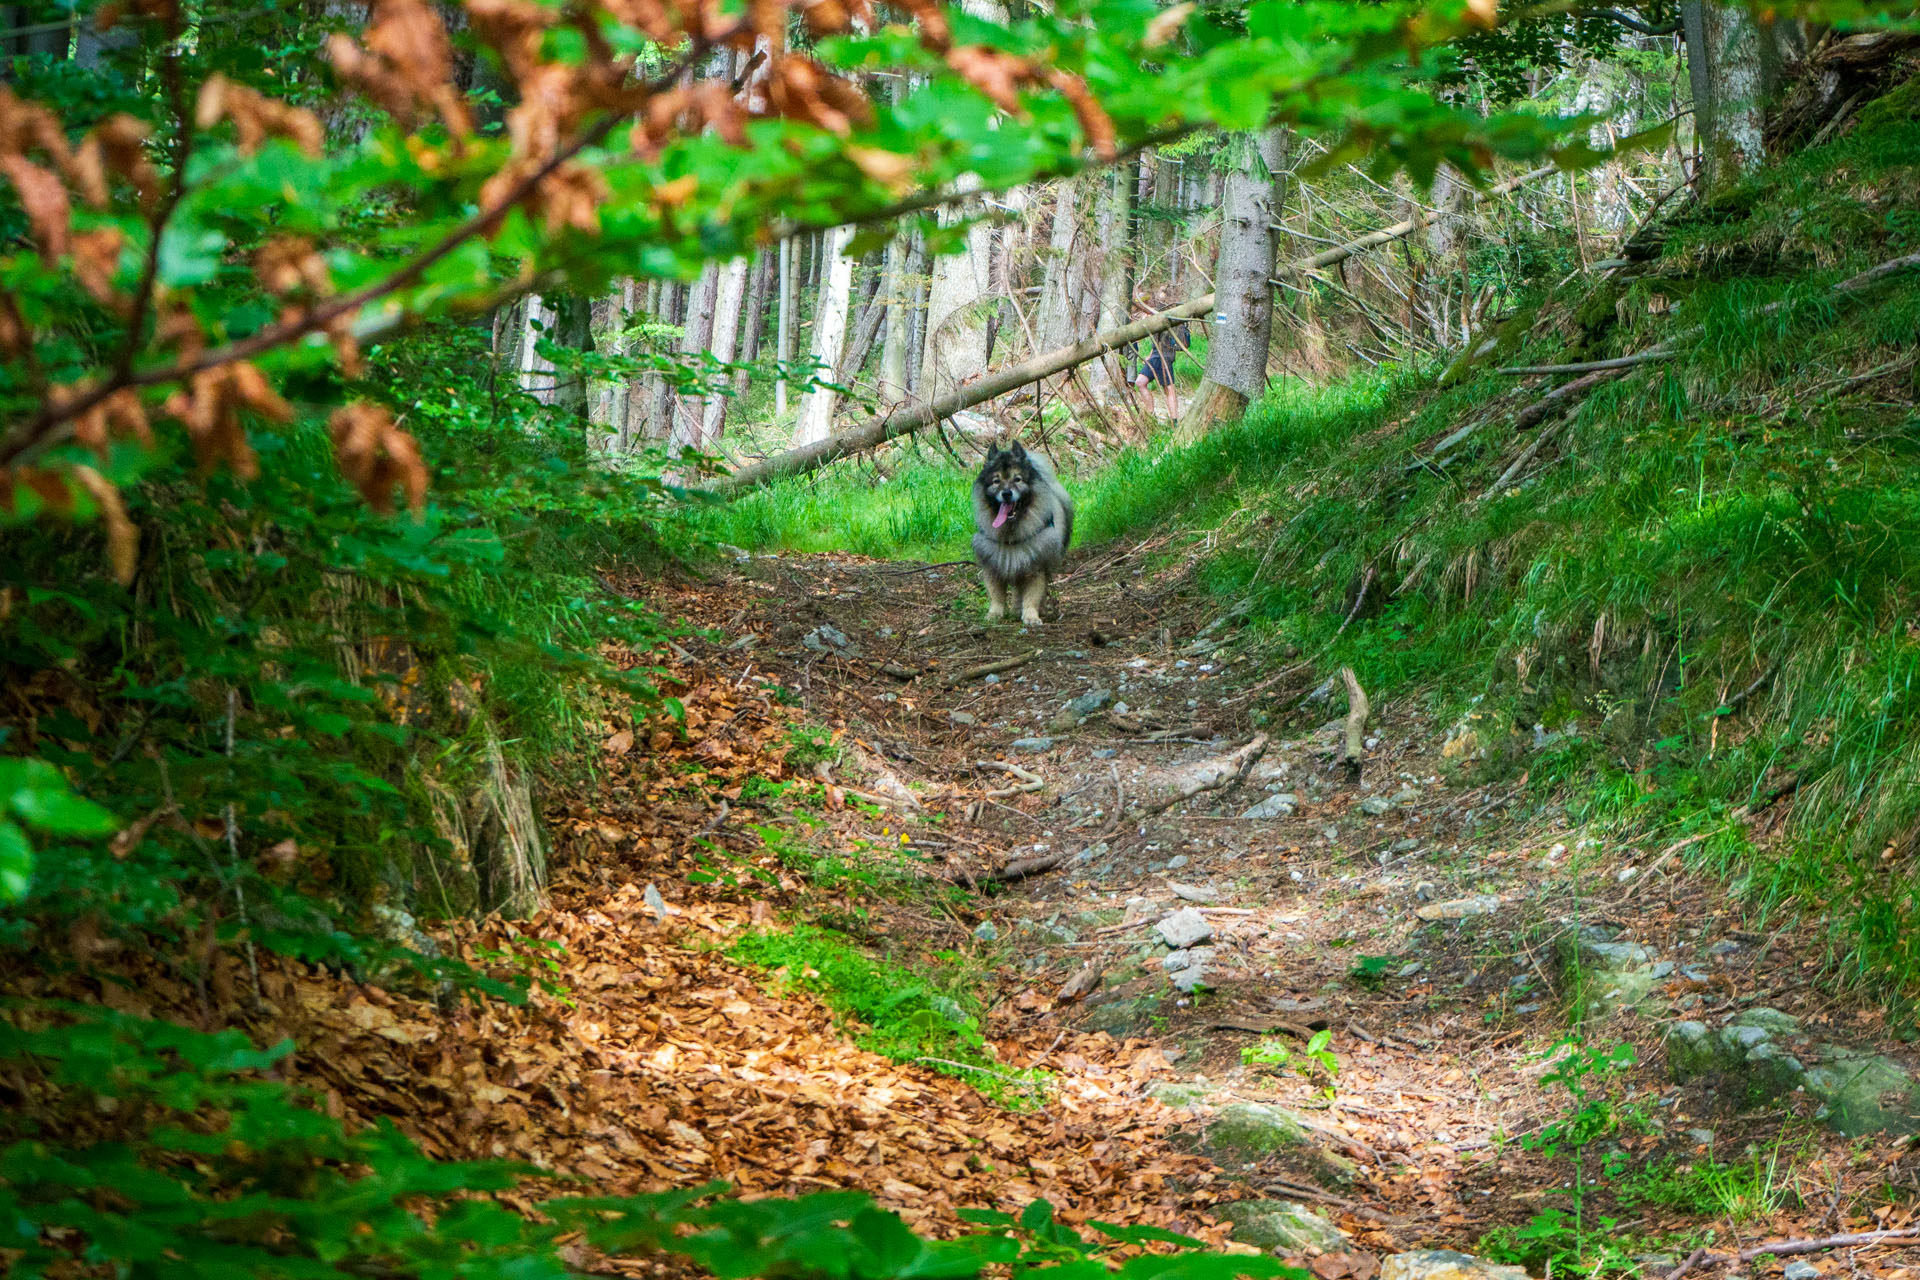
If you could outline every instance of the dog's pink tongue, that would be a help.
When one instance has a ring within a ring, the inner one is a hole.
[[[997,514],[992,523],[994,528],[1002,527],[1009,518],[1011,513],[1011,505],[1002,500]]]

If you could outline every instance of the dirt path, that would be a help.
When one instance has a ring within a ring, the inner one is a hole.
[[[1724,1020],[1759,1005],[1791,1012],[1810,1034],[1872,1036],[1874,1013],[1817,989],[1815,937],[1741,932],[1742,917],[1669,861],[1645,887],[1634,882],[1652,850],[1596,848],[1562,823],[1515,817],[1526,777],[1478,785],[1442,753],[1449,729],[1409,706],[1388,706],[1369,724],[1365,770],[1356,784],[1334,760],[1345,693],[1322,689],[1300,704],[1309,733],[1279,731],[1243,782],[1146,816],[1138,809],[1172,771],[1227,755],[1256,736],[1255,712],[1274,672],[1238,651],[1233,620],[1184,587],[1180,569],[1150,576],[1143,547],[1094,552],[1062,583],[1060,618],[1035,632],[981,623],[983,595],[966,566],[907,567],[842,557],[752,557],[722,579],[655,599],[715,633],[687,648],[725,678],[778,685],[846,748],[834,780],[880,839],[906,839],[958,883],[1020,860],[1071,852],[1067,865],[977,898],[972,911],[880,925],[921,945],[963,949],[995,965],[1003,993],[992,1027],[1013,1066],[1039,1061],[1071,1083],[1082,1052],[1033,1053],[1034,1045],[1114,1045],[1106,1063],[1134,1061],[1132,1106],[1177,1125],[1171,1149],[1189,1147],[1235,1102],[1277,1102],[1306,1124],[1309,1141],[1255,1161],[1243,1183],[1175,1181],[1171,1214],[1190,1230],[1234,1196],[1279,1195],[1312,1203],[1366,1250],[1472,1244],[1491,1226],[1521,1223],[1553,1204],[1571,1169],[1513,1142],[1569,1111],[1567,1095],[1541,1083],[1542,1053],[1568,1034],[1568,943],[1581,926],[1664,957],[1654,998],[1589,1025],[1590,1044],[1632,1043],[1644,1065],[1614,1077],[1615,1100],[1644,1119],[1604,1144],[1634,1167],[1795,1140],[1795,1177],[1814,1194],[1778,1197],[1740,1227],[1755,1237],[1815,1230],[1804,1208],[1818,1201],[1826,1221],[1885,1222],[1854,1203],[1885,1169],[1861,1175],[1854,1148],[1811,1127],[1809,1099],[1735,1115],[1709,1083],[1675,1089],[1661,1070],[1660,1036],[1671,1015]],[[1176,911],[1196,911],[1210,937],[1170,959],[1155,926]],[[1699,1223],[1645,1203],[1615,1210],[1638,1237]],[[1242,1051],[1265,1042],[1295,1054],[1289,1070],[1243,1064]],[[1332,1080],[1300,1054],[1322,1029],[1338,1070]],[[1176,986],[1182,959],[1203,978],[1191,993]],[[1010,660],[1018,664],[967,679],[965,671]]]

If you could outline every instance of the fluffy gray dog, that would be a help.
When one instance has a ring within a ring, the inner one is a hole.
[[[972,487],[976,530],[972,547],[990,598],[989,623],[1005,618],[1011,600],[1018,603],[1022,622],[1029,627],[1041,624],[1039,609],[1051,577],[1059,573],[1070,541],[1074,512],[1073,503],[1044,458],[1027,452],[1017,441],[1005,450],[992,446]]]

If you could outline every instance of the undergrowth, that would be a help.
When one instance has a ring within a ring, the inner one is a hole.
[[[1920,419],[1914,414],[1920,273],[1906,272],[1844,300],[1829,291],[1838,280],[1920,247],[1919,93],[1908,87],[1872,105],[1849,135],[1755,175],[1744,189],[1673,220],[1660,257],[1620,279],[1579,278],[1504,317],[1485,364],[1459,361],[1438,386],[1431,370],[1388,369],[1322,387],[1283,381],[1239,420],[1184,448],[1162,439],[1122,451],[1094,474],[1069,475],[1081,547],[1161,531],[1210,531],[1215,553],[1193,560],[1176,538],[1160,567],[1189,563],[1200,584],[1224,601],[1247,600],[1259,647],[1312,654],[1315,668],[1271,692],[1259,715],[1283,722],[1327,671],[1351,663],[1377,699],[1417,697],[1456,728],[1458,765],[1472,782],[1524,775],[1540,803],[1565,803],[1572,818],[1662,840],[1700,833],[1687,858],[1724,874],[1764,914],[1834,905],[1830,959],[1838,972],[1889,994],[1920,992],[1920,626],[1911,622],[1920,599]],[[966,555],[966,473],[929,446],[898,456],[882,484],[859,472],[792,482],[736,504],[715,529],[749,546],[825,547],[944,560]],[[1619,356],[1671,339],[1680,353],[1596,388],[1564,421],[1516,434],[1511,416],[1553,382],[1504,376],[1490,366]],[[1731,819],[1741,811],[1792,818],[1758,845]],[[1539,431],[1554,434],[1518,472],[1506,474]]]
[[[732,958],[768,971],[777,985],[812,992],[826,1003],[859,1046],[897,1062],[922,1064],[963,1080],[1001,1104],[1019,1109],[1038,1105],[1046,1096],[1048,1077],[1038,1070],[1012,1070],[999,1062],[981,1031],[982,1008],[964,969],[950,962],[937,971],[873,957],[846,935],[811,925],[784,931],[762,931],[745,935],[728,950]]]

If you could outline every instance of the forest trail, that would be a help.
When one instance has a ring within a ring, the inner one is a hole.
[[[1584,1000],[1588,1046],[1633,1045],[1639,1061],[1595,1093],[1638,1122],[1607,1133],[1605,1146],[1636,1166],[1791,1149],[1791,1176],[1825,1217],[1772,1198],[1738,1228],[1752,1240],[1897,1224],[1862,1199],[1902,1139],[1836,1137],[1811,1124],[1808,1096],[1736,1115],[1706,1080],[1669,1084],[1660,1038],[1675,1016],[1719,1024],[1757,1008],[1783,1011],[1807,1034],[1870,1047],[1878,1014],[1819,985],[1819,938],[1811,931],[1747,932],[1739,907],[1655,849],[1606,848],[1566,826],[1509,817],[1527,775],[1480,783],[1447,752],[1471,754],[1472,739],[1404,704],[1376,708],[1358,783],[1336,762],[1345,697],[1336,684],[1293,696],[1322,727],[1273,739],[1240,783],[1143,816],[1138,807],[1182,767],[1219,759],[1256,737],[1253,695],[1275,687],[1275,673],[1233,645],[1235,618],[1189,582],[1200,551],[1169,536],[1078,553],[1036,632],[982,623],[984,596],[969,565],[905,566],[842,556],[744,556],[714,581],[642,588],[665,612],[712,630],[683,643],[693,664],[734,689],[779,688],[841,744],[814,838],[857,848],[909,843],[939,879],[980,883],[982,894],[936,909],[847,886],[843,906],[869,940],[960,952],[989,967],[997,998],[987,1029],[1009,1069],[1039,1066],[1058,1080],[1059,1100],[1036,1115],[996,1114],[1018,1137],[1026,1180],[993,1184],[991,1204],[1010,1209],[1028,1192],[1048,1195],[1070,1219],[1147,1220],[1218,1239],[1223,1203],[1246,1197],[1304,1202],[1344,1233],[1325,1279],[1370,1274],[1370,1255],[1437,1245],[1470,1249],[1490,1230],[1563,1206],[1571,1166],[1519,1141],[1579,1108],[1547,1076],[1546,1053],[1569,1034],[1569,1001]],[[1605,1205],[1636,1239],[1684,1228],[1686,1216],[1654,1195]],[[1197,914],[1208,937],[1181,955],[1204,985],[1183,995],[1157,926]],[[881,1200],[927,1223],[986,1187],[942,1186],[932,1201],[879,1181]],[[1067,864],[1009,885],[990,883],[997,867],[1068,851]],[[1278,1141],[1249,1103],[1281,1106],[1301,1125]],[[1292,1054],[1287,1068],[1244,1064],[1243,1050],[1265,1042]],[[952,1099],[948,1080],[922,1081],[917,1097]],[[1335,1075],[1305,1054],[1321,1030]],[[1591,972],[1626,950],[1623,973]]]
[[[1569,998],[1605,1007],[1618,993],[1563,964],[1574,923],[1607,927],[1657,961],[1634,1009],[1587,1023],[1588,1045],[1633,1044],[1641,1061],[1596,1093],[1617,1115],[1641,1115],[1593,1144],[1647,1171],[1717,1154],[1720,1170],[1763,1161],[1797,1192],[1748,1207],[1733,1229],[1746,1242],[1906,1224],[1884,1196],[1906,1140],[1838,1137],[1810,1123],[1811,1097],[1737,1114],[1718,1104],[1711,1080],[1671,1087],[1660,1047],[1665,1012],[1714,1022],[1766,1007],[1833,1041],[1873,1046],[1876,1014],[1823,989],[1816,935],[1743,932],[1743,917],[1699,876],[1617,879],[1633,850],[1581,848],[1577,833],[1506,817],[1525,779],[1472,783],[1442,760],[1448,728],[1396,703],[1378,710],[1358,785],[1334,761],[1343,694],[1329,693],[1320,731],[1274,738],[1242,783],[1141,818],[1132,810],[1169,768],[1226,754],[1254,736],[1249,697],[1272,673],[1236,655],[1216,605],[1188,588],[1182,547],[1163,541],[1080,553],[1060,587],[1058,619],[1035,633],[980,623],[984,596],[967,567],[898,566],[840,556],[754,556],[702,581],[607,580],[691,624],[662,686],[685,706],[681,722],[608,723],[598,780],[547,805],[556,843],[551,908],[519,925],[495,919],[435,933],[438,947],[499,974],[521,971],[546,985],[524,1006],[455,1002],[403,974],[357,982],[263,954],[259,1005],[240,1019],[258,1039],[295,1038],[288,1078],[320,1090],[336,1114],[394,1120],[436,1157],[522,1159],[611,1195],[727,1181],[750,1196],[858,1188],[933,1235],[962,1230],[959,1211],[1052,1201],[1066,1220],[1155,1224],[1222,1243],[1275,1228],[1231,1226],[1237,1200],[1291,1203],[1281,1252],[1318,1260],[1322,1280],[1367,1280],[1382,1255],[1418,1247],[1486,1248],[1486,1234],[1564,1207],[1571,1163],[1523,1145],[1570,1108],[1541,1055],[1567,1035]],[[805,980],[731,955],[742,938],[785,920],[830,924],[887,953],[945,953],[989,992],[987,1067],[869,1053]],[[1699,1230],[1699,1212],[1606,1185],[1586,1202],[1634,1240]],[[1191,908],[1212,936],[1187,952],[1205,986],[1182,995],[1154,932],[1163,919]],[[190,1017],[201,995],[162,981],[98,994],[117,1008]],[[1068,865],[996,888],[994,869],[1063,848]],[[1026,1110],[988,1098],[969,1073],[1017,1105],[1026,1071],[1048,1077],[1045,1100]],[[794,752],[830,727],[836,746],[824,780]],[[1854,1260],[1856,1273],[1895,1276],[1900,1250],[1883,1245]],[[1061,709],[1100,689],[1114,699],[1069,728]],[[579,1257],[591,1268],[650,1275],[665,1263]],[[243,990],[248,976],[227,954],[210,990]],[[1021,777],[979,764],[1016,763],[1042,785],[989,800]],[[1286,1068],[1242,1062],[1262,1042],[1292,1055]],[[960,672],[1020,657],[1008,670],[955,681]],[[1321,1030],[1333,1075],[1306,1053]]]

